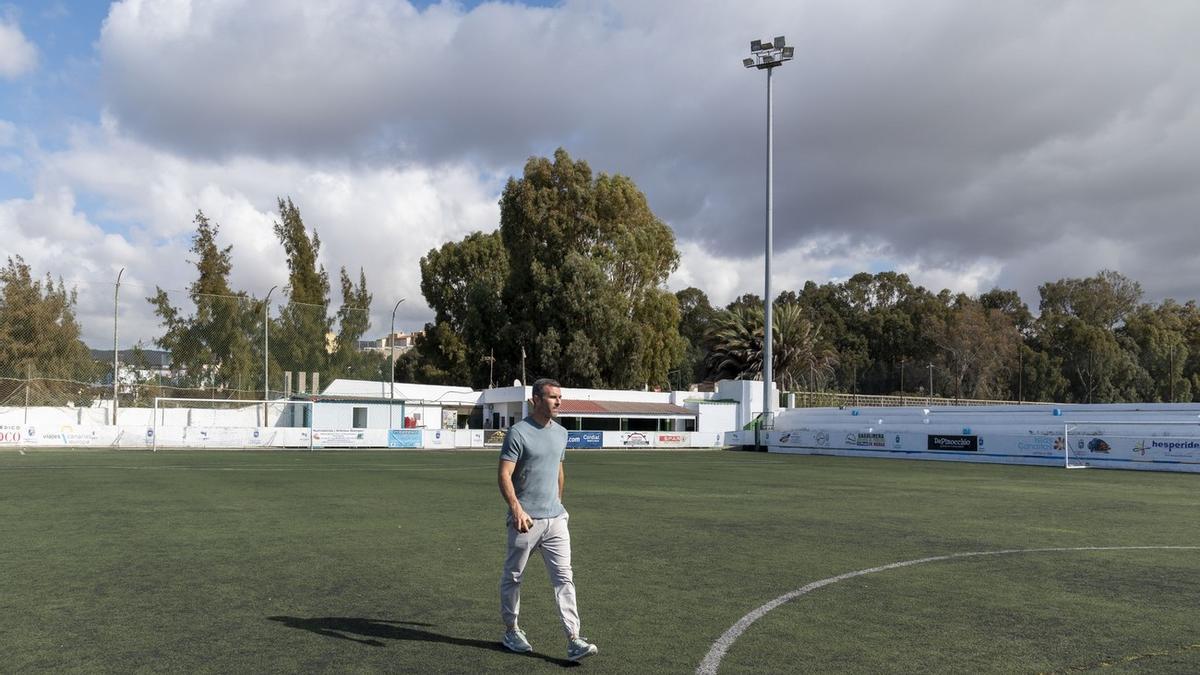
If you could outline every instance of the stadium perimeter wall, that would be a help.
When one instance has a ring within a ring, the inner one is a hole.
[[[0,448],[59,447],[105,447],[130,449],[171,448],[256,449],[279,448],[320,448],[443,449],[499,447],[503,440],[504,431],[467,429],[331,429],[279,426],[185,426],[180,424],[130,425],[64,424],[60,421],[50,424],[17,424],[0,422]],[[724,446],[725,434],[717,432],[652,432],[570,431],[569,447],[602,449],[631,448],[711,448]]]
[[[1064,466],[1069,455],[1071,464],[1091,467],[1186,472],[1200,472],[1200,404],[1114,404],[1094,405],[903,408],[832,408],[788,409],[777,414],[774,429],[761,431],[758,441],[771,452],[801,454]],[[730,444],[747,445],[755,443],[754,432],[731,433]]]

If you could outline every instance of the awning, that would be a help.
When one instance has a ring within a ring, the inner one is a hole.
[[[558,410],[559,415],[583,417],[641,417],[660,418],[695,417],[696,413],[678,405],[663,403],[564,399]]]

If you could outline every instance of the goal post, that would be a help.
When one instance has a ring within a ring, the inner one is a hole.
[[[1088,464],[1084,461],[1080,460],[1077,453],[1074,460],[1071,450],[1071,441],[1070,432],[1077,427],[1067,423],[1064,427],[1063,440],[1064,468],[1069,469],[1083,469],[1088,468]]]
[[[154,452],[159,446],[240,448],[249,447],[302,447],[313,448],[313,402],[308,400],[262,399],[205,399],[170,397],[155,397],[151,433]]]

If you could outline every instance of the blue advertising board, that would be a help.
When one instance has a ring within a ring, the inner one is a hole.
[[[395,448],[418,448],[422,447],[422,430],[397,430],[393,429],[388,431],[388,447]]]
[[[568,435],[567,448],[599,448],[603,447],[603,433],[599,431],[568,431]]]

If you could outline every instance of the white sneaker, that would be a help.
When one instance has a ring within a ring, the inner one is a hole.
[[[594,644],[589,643],[586,638],[580,637],[568,639],[567,650],[567,657],[569,661],[577,662],[587,657],[598,654],[598,647]]]
[[[511,651],[521,653],[527,653],[534,650],[528,641],[524,632],[518,627],[506,631],[503,637],[502,642],[503,646]]]

